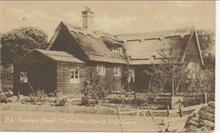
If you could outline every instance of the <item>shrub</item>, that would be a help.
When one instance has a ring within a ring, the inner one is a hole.
[[[0,89],[0,103],[7,103],[7,98],[5,94],[3,92],[1,88]]]
[[[56,99],[55,107],[56,106],[65,106],[67,102],[67,98],[63,98],[59,99],[60,98]]]
[[[12,95],[13,94],[12,92],[13,86],[12,82],[13,78],[13,69],[12,71],[13,67],[11,66],[6,66],[8,67],[4,66],[2,66],[0,67],[1,75],[1,80],[0,87],[2,92],[8,96]]]

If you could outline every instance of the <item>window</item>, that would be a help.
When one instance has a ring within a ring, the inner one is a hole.
[[[115,46],[117,45],[113,46],[112,47],[112,51],[116,52],[120,52],[120,48],[121,50],[120,46]]]
[[[26,72],[20,72],[20,83],[27,83],[28,81],[28,73]]]
[[[74,68],[76,69],[72,69],[70,72],[70,83],[78,83],[80,78],[79,68]]]
[[[191,70],[198,71],[200,70],[200,65],[197,63],[190,62],[188,65],[188,66]]]
[[[105,75],[105,66],[103,65],[97,64],[97,74],[100,75]]]
[[[130,67],[129,71],[128,75],[129,73],[128,78],[128,82],[135,82],[135,70],[131,68]]]
[[[121,76],[121,70],[120,66],[114,66],[114,76]]]

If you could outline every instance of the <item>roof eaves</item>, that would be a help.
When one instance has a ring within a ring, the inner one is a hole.
[[[49,53],[45,53],[48,51],[44,50],[37,49],[34,51],[36,51],[42,55],[48,58],[49,59],[53,60],[54,61],[70,62],[79,63],[84,63],[84,62],[75,57],[74,57],[71,55],[67,53],[62,51],[62,53],[68,54],[69,56],[62,56],[54,54]],[[63,60],[56,58],[56,56],[59,57],[63,58],[61,59]],[[55,52],[61,52],[59,51],[54,51]],[[49,51],[49,52],[53,52],[53,51]],[[66,59],[64,58],[66,57]]]

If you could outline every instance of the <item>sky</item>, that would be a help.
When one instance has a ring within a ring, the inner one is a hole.
[[[94,24],[95,30],[99,30],[105,32],[114,34],[133,33],[146,32],[162,30],[166,30],[180,28],[184,28],[190,26],[195,26],[199,29],[215,29],[215,3],[208,1],[162,1],[137,1],[139,2],[131,1],[121,2],[105,1],[107,2],[94,1],[90,2],[86,1],[82,2],[78,1],[42,1],[38,2],[22,1],[18,2],[14,1],[2,1],[0,4],[0,33],[4,33],[13,29],[24,26],[33,26],[38,27],[43,30],[51,37],[58,24],[63,21],[76,25],[80,26],[82,25],[81,20],[82,22],[81,12],[85,7],[89,7],[94,13]]]

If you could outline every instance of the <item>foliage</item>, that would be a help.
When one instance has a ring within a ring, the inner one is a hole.
[[[0,103],[7,103],[7,98],[5,94],[4,94],[2,89],[0,87]]]
[[[115,90],[117,88],[118,84],[119,84],[117,79],[104,78],[100,78],[98,79],[90,79],[86,81],[86,83],[84,91],[82,92],[84,95],[88,95],[92,97],[92,98],[97,100],[102,99],[103,99],[111,93],[111,91]]]
[[[89,74],[89,72],[87,72],[86,78],[87,78],[85,82],[85,86],[81,93],[84,95],[83,103],[81,104],[88,104],[88,99],[91,98],[96,101],[97,104],[98,102],[98,100],[103,100],[112,92],[119,91],[121,88],[120,84],[121,80],[121,78],[117,77],[112,78],[106,77],[101,77],[97,75]]]
[[[147,69],[143,72],[148,76],[150,76],[152,83],[157,89],[153,89],[158,91],[162,91],[160,90],[164,89],[165,83],[169,90],[170,89],[171,89],[173,83],[174,88],[173,89],[178,90],[181,84],[189,82],[190,80],[188,76],[189,72],[186,68],[186,65],[184,64],[173,64],[169,62],[167,64],[153,65],[148,68],[150,69]]]
[[[10,95],[12,92],[13,85],[12,84],[13,76],[13,72],[12,67],[2,67],[2,65],[0,70],[1,72],[1,88],[4,94],[5,93],[6,95]]]
[[[48,45],[48,37],[46,33],[40,29],[35,27],[23,27],[21,28],[15,29],[9,32],[2,35],[0,41],[1,39],[2,51],[2,61],[3,65],[6,65],[11,64],[15,62],[25,55],[29,53],[31,51],[36,48],[40,48],[45,49]]]
[[[204,60],[204,64],[205,64],[204,68],[214,72],[215,66],[215,33],[212,31],[200,31],[199,34],[199,39],[202,51],[202,55]]]
[[[214,75],[215,65],[215,42],[214,33],[211,31],[199,31],[199,41],[201,46],[202,54],[204,62],[205,65],[200,68],[198,69],[200,70],[194,70],[195,66],[189,67],[189,64],[187,64],[173,63],[172,59],[169,59],[167,55],[162,51],[158,51],[160,52],[159,54],[164,58],[163,60],[164,64],[154,65],[149,66],[144,72],[147,76],[151,78],[152,82],[152,86],[156,88],[152,89],[153,91],[157,90],[157,92],[161,90],[165,86],[169,88],[175,87],[174,88],[174,90],[178,90],[178,88],[182,85],[184,85],[185,89],[194,91],[199,92],[205,92],[213,90],[214,86],[215,74]]]
[[[203,92],[205,91],[206,92],[214,92],[215,86],[215,32],[207,30],[203,30],[205,31],[199,31],[199,39],[201,47],[202,53],[203,58],[204,62],[205,65],[202,67],[202,71],[200,73],[196,78],[195,82],[197,82],[197,89],[198,89]],[[200,87],[199,85],[200,83]]]

